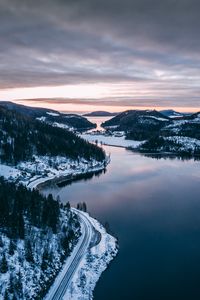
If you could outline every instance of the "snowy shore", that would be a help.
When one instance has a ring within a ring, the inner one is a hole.
[[[4,164],[0,164],[0,176],[4,177],[10,181],[23,184],[29,188],[33,189],[46,182],[53,180],[59,181],[60,177],[64,179],[66,177],[96,172],[103,170],[109,162],[108,156],[104,161],[100,162],[94,160],[88,161],[84,159],[74,160],[67,158],[59,156],[53,158],[48,156],[34,156],[34,158],[32,161],[22,162],[15,166],[9,166]]]
[[[86,213],[81,212],[89,221],[97,232],[99,232],[101,236],[100,242],[98,244],[88,248],[75,273],[72,278],[69,288],[66,293],[63,299],[68,300],[89,300],[93,299],[93,292],[98,281],[101,275],[107,268],[109,264],[114,258],[118,252],[118,244],[117,239],[112,236],[106,232],[105,228],[95,219],[90,216]],[[79,211],[76,210],[76,213],[79,214]]]
[[[116,255],[118,251],[118,245],[116,239],[106,232],[105,228],[96,220],[89,216],[88,214],[73,208],[72,209],[79,217],[80,221],[83,214],[90,224],[92,231],[96,232],[99,236],[98,240],[95,244],[93,243],[94,237],[90,239],[90,246],[85,251],[83,257],[77,266],[76,270],[70,282],[70,284],[64,297],[64,299],[83,300],[87,300],[92,299],[92,293],[99,278],[110,262]],[[41,185],[42,183],[72,175],[74,176],[103,170],[109,162],[109,158],[102,162],[92,161],[89,162],[83,159],[75,161],[61,157],[57,157],[53,159],[50,157],[47,156],[43,157],[34,157],[33,161],[20,163],[15,167],[0,164],[0,175],[8,179],[8,180],[23,184],[32,189]],[[59,283],[59,274],[54,283]],[[76,251],[76,246],[72,252],[75,251]],[[68,263],[68,257],[65,263]]]
[[[144,142],[132,140],[126,140],[124,136],[117,136],[111,135],[113,136],[107,136],[104,134],[98,134],[84,133],[86,134],[82,134],[81,137],[89,142],[95,143],[97,140],[99,144],[100,144],[112,146],[128,148],[129,147],[134,148],[132,149],[136,148]]]

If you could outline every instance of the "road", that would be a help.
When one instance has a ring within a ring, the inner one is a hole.
[[[80,221],[82,225],[82,234],[77,245],[75,247],[69,258],[67,260],[61,272],[57,277],[54,284],[53,285],[45,298],[45,300],[62,300],[71,282],[73,275],[77,269],[81,260],[85,254],[93,239],[94,231],[94,229],[88,218],[81,212],[79,210],[78,214]],[[78,211],[74,209],[75,213],[76,212]]]

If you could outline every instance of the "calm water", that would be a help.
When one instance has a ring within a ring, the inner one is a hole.
[[[110,117],[88,117],[88,120],[93,123],[96,123],[97,127],[96,126],[95,130],[103,130],[103,128],[101,126],[102,123],[112,118]],[[90,130],[92,131],[95,129]]]
[[[120,249],[119,254],[101,278],[97,285],[94,296],[94,300],[118,300],[129,299],[142,300],[157,299],[161,300],[166,299],[200,299],[200,183],[200,162],[163,159],[158,160],[135,154],[122,148],[107,147],[106,151],[111,153],[112,160],[106,173],[86,181],[81,181],[62,188],[49,188],[46,192],[51,192],[55,195],[59,195],[63,202],[70,201],[73,206],[79,202],[85,201],[91,214],[103,223],[108,221],[113,232],[119,237]]]

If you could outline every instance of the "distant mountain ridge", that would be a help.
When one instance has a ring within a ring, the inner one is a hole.
[[[96,124],[91,123],[91,122],[84,117],[79,115],[73,114],[71,114],[61,113],[55,110],[45,108],[31,107],[7,101],[0,101],[0,106],[4,107],[9,110],[18,112],[19,113],[25,116],[28,116],[50,124],[53,124],[58,127],[73,128],[79,130],[84,130],[91,129],[96,127]]]
[[[84,114],[84,116],[91,117],[98,117],[115,116],[119,113],[113,113],[106,111],[95,111],[93,112]]]
[[[182,117],[187,115],[191,115],[188,113],[181,113],[172,109],[168,109],[166,110],[162,110],[159,112],[166,116],[170,118],[177,118]]]

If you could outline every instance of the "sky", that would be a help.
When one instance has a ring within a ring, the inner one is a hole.
[[[0,100],[13,100],[17,102],[33,106],[42,106],[65,111],[79,111],[102,110],[119,111],[132,108],[173,108],[183,111],[195,111],[200,110],[200,40],[199,36],[200,20],[200,0],[194,0],[42,0],[0,0]]]

